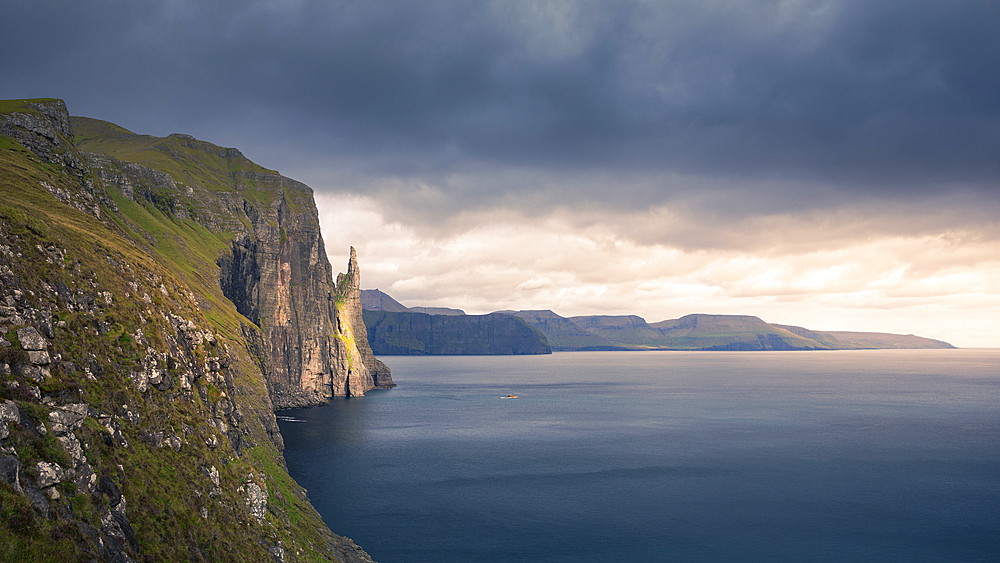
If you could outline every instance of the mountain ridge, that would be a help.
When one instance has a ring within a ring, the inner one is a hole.
[[[372,290],[361,290],[361,301],[363,309],[370,311],[405,312],[423,313],[433,315],[461,316],[466,314],[463,310],[443,307],[420,307],[422,306],[408,307],[403,305],[387,294],[377,289]]]
[[[816,331],[797,326],[768,323],[753,315],[725,315],[696,313],[673,319],[650,323],[638,315],[587,315],[563,317],[550,310],[502,310],[493,312],[520,318],[541,332],[553,351],[692,350],[707,351],[812,350],[955,348],[947,342],[916,336],[874,332]],[[406,307],[387,294],[378,290],[363,290],[361,294],[368,296],[367,306],[379,311],[413,312],[414,308]],[[395,338],[402,339],[405,334],[396,334]]]
[[[916,336],[868,332],[814,331],[800,327],[768,323],[756,316],[736,315],[692,314],[651,324],[637,316],[585,316],[568,318],[584,329],[600,336],[612,343],[633,349],[689,350],[709,351],[800,350],[826,350],[912,348],[954,348],[946,342]]]

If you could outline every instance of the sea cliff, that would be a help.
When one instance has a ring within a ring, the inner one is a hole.
[[[281,453],[283,442],[272,411],[283,406],[318,404],[335,395],[354,396],[392,384],[388,370],[373,358],[360,317],[360,270],[353,250],[346,272],[334,280],[326,255],[310,188],[248,161],[241,153],[179,134],[164,138],[137,135],[107,122],[71,117],[60,99],[0,101],[0,527],[4,533],[0,559],[88,561],[371,561],[362,549],[327,529],[303,490],[288,476]]]
[[[171,219],[194,222],[225,241],[215,261],[223,294],[249,322],[240,328],[248,340],[262,339],[258,359],[269,385],[272,400],[277,408],[320,404],[331,396],[359,396],[372,389],[393,387],[389,369],[372,355],[360,316],[360,272],[353,248],[347,272],[335,282],[320,230],[317,212],[310,187],[248,161],[238,150],[220,147],[177,133],[165,138],[137,135],[104,121],[73,117],[72,122],[83,158],[113,193],[140,206],[153,207]],[[148,231],[140,234],[143,239],[150,240]]]
[[[550,354],[552,350],[541,332],[519,318],[498,313],[486,315],[441,315],[413,312],[365,311],[364,320],[368,333],[368,340],[379,355],[509,355]]]
[[[917,336],[867,332],[817,331],[794,326],[767,323],[756,316],[694,314],[650,324],[638,315],[605,315],[562,317],[550,310],[498,311],[490,315],[467,315],[459,309],[406,307],[380,290],[362,290],[362,301],[371,344],[378,354],[497,354],[546,353],[543,348],[560,351],[688,350],[696,351],[764,351],[953,348],[949,343]],[[528,324],[537,334],[533,336],[515,323],[503,322],[502,315]]]

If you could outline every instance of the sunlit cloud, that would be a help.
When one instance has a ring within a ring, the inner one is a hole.
[[[808,248],[784,245],[779,237],[768,247],[687,250],[665,243],[643,243],[616,233],[621,226],[576,218],[563,208],[541,218],[502,213],[494,220],[484,213],[471,227],[438,237],[420,235],[420,228],[387,220],[376,201],[367,197],[318,194],[317,199],[332,264],[346,264],[349,245],[358,247],[364,288],[380,288],[407,305],[456,307],[478,314],[505,309],[551,309],[564,316],[587,314],[637,314],[653,322],[696,312],[757,315],[770,322],[802,325],[816,329],[914,333],[964,346],[995,346],[1000,344],[1000,241],[977,233],[950,232],[910,236],[861,230],[855,238],[839,237],[823,243],[824,224],[817,224],[812,231],[802,227],[803,217],[786,218],[798,225],[797,235],[813,241]]]

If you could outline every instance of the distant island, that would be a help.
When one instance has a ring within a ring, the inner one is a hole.
[[[529,352],[460,352],[480,335],[491,342],[491,349],[514,349],[505,341],[506,333],[498,328],[503,317],[520,320],[541,334],[545,347],[555,351],[676,350],[709,351],[901,349],[931,349],[954,348],[950,343],[916,336],[873,332],[819,331],[796,326],[768,323],[755,316],[694,314],[650,324],[641,317],[633,315],[611,316],[606,315],[563,317],[550,310],[497,311],[488,315],[466,315],[461,309],[406,307],[385,293],[377,290],[361,290],[363,314],[373,352],[381,354],[548,353],[537,345]],[[433,333],[433,344],[428,343],[430,327],[443,327]],[[478,333],[462,332],[465,325],[476,328]],[[449,338],[461,339],[462,345],[450,345]],[[522,329],[517,338],[528,338]],[[452,351],[432,353],[431,349]],[[421,327],[418,331],[408,327]]]

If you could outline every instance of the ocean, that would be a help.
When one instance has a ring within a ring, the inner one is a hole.
[[[451,562],[876,561],[1000,561],[1000,350],[888,350],[797,352],[571,352],[540,356],[383,357],[399,387],[315,408],[280,411],[287,466],[332,530],[355,540],[379,563]]]

